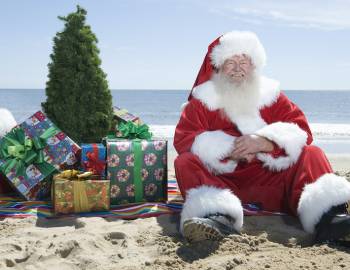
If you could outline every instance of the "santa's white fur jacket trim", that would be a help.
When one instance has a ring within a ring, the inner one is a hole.
[[[279,171],[286,169],[295,164],[299,157],[301,153],[303,148],[306,144],[307,138],[307,133],[294,123],[281,122],[278,122],[267,125],[254,133],[261,136],[262,136],[276,143],[277,145],[285,150],[286,156],[274,158],[268,153],[258,153],[257,158],[263,162],[265,166],[272,170]]]
[[[201,186],[199,187],[188,190],[185,202],[181,214],[180,228],[181,234],[183,231],[183,225],[185,221],[194,217],[202,217],[206,216],[210,214],[214,214],[218,213],[231,216],[235,221],[233,226],[236,231],[240,231],[243,225],[243,208],[239,199],[228,189],[224,189],[218,188],[211,186]]]
[[[322,176],[316,180],[316,182],[309,184],[305,186],[300,198],[298,208],[298,212],[300,220],[306,232],[313,233],[316,225],[317,225],[324,213],[328,212],[332,207],[345,203],[350,200],[350,183],[343,177],[342,177],[329,173]]]
[[[14,127],[17,125],[16,121],[13,116],[11,112],[6,109],[2,108],[0,108],[0,138],[2,137]]]
[[[233,151],[234,147],[234,143],[235,137],[231,136],[220,130],[215,131],[206,131],[196,136],[191,148],[191,152],[199,157],[203,164],[208,170],[214,174],[219,174],[233,172],[237,164],[237,163],[232,160],[229,160],[225,162],[221,162],[221,160],[229,156],[229,154]]]
[[[255,33],[246,31],[232,31],[221,36],[219,40],[219,44],[214,47],[212,52],[210,56],[212,64],[217,68],[218,68],[229,58],[235,55],[245,54],[250,56],[254,65],[257,69],[261,69],[265,65],[266,61],[266,54],[263,46],[259,40]]]

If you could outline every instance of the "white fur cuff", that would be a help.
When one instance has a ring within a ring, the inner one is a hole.
[[[234,147],[234,143],[235,137],[229,135],[220,130],[215,131],[207,131],[197,135],[195,139],[191,148],[191,152],[199,157],[199,158],[207,169],[211,172],[215,174],[219,174],[233,172],[237,164],[237,163],[232,160],[225,162],[220,161],[225,158],[233,151]]]
[[[199,186],[201,187],[190,189],[187,193],[186,199],[181,213],[180,230],[182,234],[183,230],[183,225],[185,221],[194,217],[203,217],[210,214],[220,213],[221,214],[228,215],[235,219],[234,226],[233,224],[235,230],[240,231],[243,225],[243,208],[239,199],[228,189],[222,189],[210,186]]]
[[[350,184],[344,177],[340,177],[330,173],[322,176],[313,183],[309,184],[305,186],[300,198],[298,208],[298,212],[300,220],[306,232],[313,233],[316,225],[320,220],[323,214],[327,212],[334,206],[345,203],[350,200]]]
[[[261,153],[257,154],[257,158],[263,162],[265,166],[271,169],[271,170],[280,171],[288,168],[295,164],[299,157],[301,153],[303,148],[306,144],[307,138],[307,133],[303,130],[295,123],[277,122],[266,126],[256,132],[255,134],[262,136],[276,143],[280,147],[284,149],[287,156],[273,158],[270,154],[266,153]]]

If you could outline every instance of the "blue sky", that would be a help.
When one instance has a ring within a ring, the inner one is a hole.
[[[45,88],[47,77],[47,65],[50,60],[49,56],[52,51],[52,40],[57,32],[63,30],[63,24],[57,17],[75,11],[78,3],[88,11],[87,21],[99,40],[98,44],[103,69],[107,74],[110,89],[189,89],[193,84],[209,43],[219,35],[232,30],[248,30],[256,32],[266,49],[268,60],[264,74],[279,80],[283,89],[350,89],[350,0],[315,1],[253,0],[236,1],[184,0],[173,1],[169,0],[97,0],[93,1],[43,0],[0,0],[0,88]]]

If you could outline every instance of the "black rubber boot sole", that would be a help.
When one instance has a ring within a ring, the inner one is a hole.
[[[350,215],[345,215],[347,214],[333,216],[325,214],[319,223],[316,227],[316,232],[315,243],[333,243],[338,244],[344,246],[350,246]]]
[[[221,232],[218,226],[217,222],[211,220],[207,218],[193,218],[184,222],[183,229],[183,234],[187,241],[192,243],[207,240],[218,241],[224,238],[225,234]]]

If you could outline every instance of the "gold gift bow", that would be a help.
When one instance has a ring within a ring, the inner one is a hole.
[[[56,175],[55,174],[54,179],[63,178],[72,181],[73,181],[73,194],[74,210],[76,213],[79,212],[87,212],[90,210],[88,202],[88,198],[86,193],[85,190],[85,185],[83,181],[88,179],[92,174],[92,172],[88,172],[82,173],[76,170],[66,170]]]

